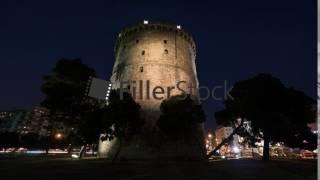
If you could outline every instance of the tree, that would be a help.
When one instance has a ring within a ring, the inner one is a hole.
[[[0,134],[0,148],[4,148],[5,149],[13,147],[18,147],[19,143],[19,137],[17,133],[7,132],[3,132],[1,133]]]
[[[180,157],[182,158],[203,159],[205,155],[204,138],[203,134],[202,123],[205,121],[206,117],[201,105],[192,99],[193,98],[189,95],[182,94],[182,95],[173,96],[168,99],[163,101],[160,106],[161,114],[157,122],[157,126],[158,126],[160,130],[165,136],[165,142],[169,142],[168,147],[172,153],[180,152]],[[170,142],[174,142],[174,144],[181,143],[181,148],[189,148],[182,151],[175,149],[170,149]]]
[[[177,96],[173,96],[168,99],[163,101],[160,106],[161,114],[159,119],[157,122],[158,127],[169,137],[173,139],[180,139],[193,137],[197,130],[200,124],[204,122],[206,117],[201,105],[197,103],[188,95],[187,96],[183,95],[179,95]]]
[[[231,118],[225,121],[234,121],[239,118],[243,121],[245,119],[251,122],[253,134],[260,137],[263,133],[264,146],[263,157],[264,160],[269,160],[269,142],[283,142],[287,145],[293,147],[298,147],[302,145],[304,140],[308,139],[311,141],[312,137],[307,124],[315,121],[316,114],[314,109],[315,101],[300,91],[290,88],[286,88],[279,79],[275,78],[268,74],[260,74],[251,79],[240,81],[236,83],[230,93],[233,98],[228,98],[225,102],[226,109],[230,114]]]
[[[112,162],[115,162],[122,148],[124,141],[128,141],[136,135],[140,133],[142,129],[144,124],[144,120],[140,116],[140,105],[136,103],[133,99],[130,94],[126,93],[123,94],[123,98],[120,98],[120,90],[111,90],[108,104],[105,108],[105,111],[103,127],[104,131],[105,131],[106,137],[101,140],[111,140],[115,138],[119,141],[119,145],[116,151],[115,155],[112,160]]]
[[[49,75],[45,76],[45,80],[42,86],[42,90],[46,97],[42,104],[42,105],[50,110],[50,119],[54,121],[61,121],[69,127],[72,127],[72,137],[78,137],[78,139],[82,139],[82,143],[92,143],[93,141],[98,139],[100,123],[92,123],[93,121],[97,121],[102,119],[97,117],[101,110],[101,105],[97,100],[86,97],[85,94],[87,83],[90,76],[95,77],[96,75],[95,70],[82,63],[80,59],[73,59],[69,60],[65,59],[60,59],[57,63]]]

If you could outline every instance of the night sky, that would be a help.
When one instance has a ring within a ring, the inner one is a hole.
[[[303,1],[299,0],[255,1],[173,1],[158,0],[140,1],[112,1],[90,0],[86,1],[78,0],[48,1],[41,0],[37,1],[1,0],[0,5],[0,110],[7,110],[19,108],[29,108],[34,105],[38,105],[44,97],[40,89],[44,74],[48,74],[59,58],[81,58],[83,62],[94,68],[100,78],[109,79],[114,61],[113,49],[117,33],[127,26],[145,19],[150,21],[155,20],[174,22],[181,24],[184,29],[192,34],[197,46],[197,57],[196,61],[200,85],[212,87],[223,84],[225,80],[231,85],[236,81],[249,78],[261,72],[270,73],[279,78],[287,85],[303,91],[312,97],[316,97],[317,60],[316,37],[316,1]],[[222,101],[207,100],[204,104],[207,115],[207,127],[211,129],[215,127],[213,113],[223,108]]]

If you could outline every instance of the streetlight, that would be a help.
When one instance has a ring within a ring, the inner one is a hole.
[[[62,134],[61,133],[57,133],[55,136],[56,139],[61,139],[62,138]]]

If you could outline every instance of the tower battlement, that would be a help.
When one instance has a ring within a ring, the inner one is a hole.
[[[136,23],[132,25],[127,27],[120,32],[116,41],[114,51],[116,55],[119,49],[119,45],[129,36],[140,32],[151,31],[157,31],[164,32],[166,31],[172,33],[172,32],[189,42],[194,52],[194,56],[196,56],[196,46],[192,36],[188,33],[179,25],[173,23],[163,22],[155,22],[143,21],[145,22]]]

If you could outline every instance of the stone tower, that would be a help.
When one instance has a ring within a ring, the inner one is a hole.
[[[115,61],[111,78],[111,82],[114,84],[113,88],[119,88],[122,82],[130,81],[130,84],[122,83],[122,87],[128,87],[136,100],[141,106],[141,108],[144,113],[147,125],[153,126],[159,115],[159,107],[162,101],[170,96],[181,94],[183,90],[198,98],[197,87],[198,89],[198,82],[195,62],[196,54],[195,44],[191,36],[178,25],[165,23],[153,22],[145,21],[128,27],[119,33],[115,47]],[[193,86],[193,91],[189,92],[189,86]],[[156,92],[156,97],[153,96],[154,91]],[[162,89],[156,86],[162,87]]]
[[[160,106],[161,102],[171,96],[184,93],[191,94],[198,101],[198,82],[195,62],[196,54],[195,44],[191,36],[178,25],[166,23],[144,21],[140,23],[129,26],[119,33],[115,47],[115,62],[113,68],[111,79],[113,89],[125,89],[130,92],[136,102],[140,104],[143,118],[145,121],[145,130],[150,131],[150,137],[156,137],[155,126],[160,114]],[[203,138],[203,126],[199,127],[199,134],[195,134],[197,141],[189,145],[178,143],[162,142],[163,149],[157,148],[153,149],[144,143],[144,137],[141,137],[124,147],[121,155],[128,158],[136,158],[175,157],[182,154],[182,156],[196,155],[201,158],[204,155],[202,146]],[[99,142],[99,154],[103,157],[111,157],[117,144],[116,140],[112,141]],[[154,142],[159,140],[151,140]],[[189,90],[192,86],[192,91]]]

